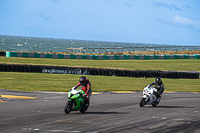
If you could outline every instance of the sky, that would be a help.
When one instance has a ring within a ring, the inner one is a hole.
[[[120,42],[139,43],[158,44],[181,45],[195,45],[200,46],[200,0],[0,0],[0,35],[12,35],[16,36],[39,37],[51,38],[84,40],[103,41]]]

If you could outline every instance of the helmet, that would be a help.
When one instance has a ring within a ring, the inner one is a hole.
[[[83,77],[80,77],[79,81],[82,86],[83,84],[83,87],[86,83],[86,79],[87,80],[85,76],[81,76]]]
[[[155,82],[158,83],[162,82],[161,78],[160,77],[156,77]]]

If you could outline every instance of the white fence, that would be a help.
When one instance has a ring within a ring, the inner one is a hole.
[[[67,52],[72,53],[100,53],[98,54],[105,53],[111,53],[128,52],[134,52],[145,51],[143,52],[148,51],[185,51],[196,50],[200,50],[200,46],[162,46],[160,47],[126,47],[110,48],[67,48]]]

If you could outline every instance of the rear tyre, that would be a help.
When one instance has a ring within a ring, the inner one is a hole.
[[[82,108],[80,110],[81,113],[85,113],[87,110],[89,106],[89,102],[84,102],[84,104]]]
[[[65,106],[64,111],[67,115],[68,114],[70,113],[72,109],[71,110],[71,105],[70,101],[68,101]]]
[[[161,98],[160,96],[158,103],[157,101],[153,104],[151,105],[154,107],[156,107],[159,103]]]
[[[145,98],[142,97],[140,101],[140,105],[139,103],[140,107],[143,107],[145,104]]]

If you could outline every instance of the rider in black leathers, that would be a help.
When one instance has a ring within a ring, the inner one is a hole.
[[[148,87],[152,87],[150,86],[155,85],[155,87],[158,91],[156,94],[157,97],[161,97],[161,95],[164,91],[164,85],[160,77],[156,77],[155,81],[151,83]]]

